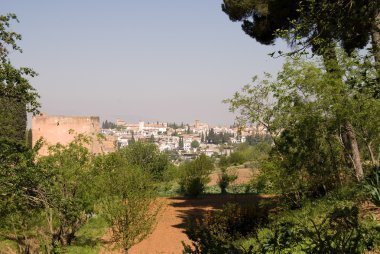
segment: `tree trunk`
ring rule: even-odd
[[[376,9],[375,13],[374,14],[374,18],[375,22],[374,27],[372,33],[372,43],[374,50],[374,54],[375,60],[379,65],[380,63],[380,9]]]
[[[363,176],[363,172],[361,159],[359,149],[358,143],[354,132],[353,127],[348,118],[343,123],[343,128],[342,130],[345,137],[343,140],[345,146],[350,154],[352,158],[353,165],[355,170],[355,176],[359,181]],[[320,52],[322,55],[326,71],[330,73],[333,78],[338,79],[342,79],[342,71],[340,70],[333,42],[331,45],[321,50]]]
[[[349,141],[349,146],[355,170],[355,175],[358,180],[362,179],[363,177],[363,171],[360,154],[356,136],[353,130],[353,127],[349,121],[344,122],[344,130],[347,137],[348,143]]]
[[[373,166],[377,166],[379,164],[374,155],[371,144],[373,142],[368,142],[370,143],[366,143],[367,147],[368,150],[370,155],[371,161]]]

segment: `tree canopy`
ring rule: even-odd
[[[262,44],[272,44],[276,38],[286,38],[291,45],[306,46],[311,46],[315,52],[324,47],[332,42],[339,42],[347,52],[351,52],[356,49],[365,47],[371,40],[379,50],[380,41],[373,39],[379,31],[379,9],[380,3],[376,0],[357,1],[347,0],[337,0],[333,1],[325,0],[318,1],[312,0],[301,1],[281,0],[223,0],[222,9],[229,17],[233,22],[242,22],[242,28],[244,32]]]
[[[9,54],[10,50],[13,50],[21,52],[21,48],[17,45],[17,41],[21,39],[21,35],[9,29],[11,21],[18,21],[15,14],[0,15],[0,138],[9,138],[18,142],[25,142],[26,120],[26,112],[38,113],[39,104],[37,100],[39,97],[36,91],[28,81],[28,77],[33,77],[37,75],[32,69],[23,67],[24,68],[16,68],[10,63]]]

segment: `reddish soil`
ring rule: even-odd
[[[162,198],[164,205],[156,226],[152,233],[146,238],[146,239],[132,247],[128,253],[135,254],[176,253],[182,253],[182,241],[189,245],[190,241],[184,232],[186,221],[202,214],[207,210],[216,209],[220,209],[225,204],[229,202],[236,202],[242,204],[251,204],[257,202],[261,199],[266,198],[266,196],[251,195],[243,194],[236,194],[218,195],[207,195],[194,199],[178,197],[174,198]],[[101,254],[109,253],[118,254],[123,253],[122,250],[112,250],[109,246],[102,249]],[[109,232],[103,239],[110,238]]]
[[[224,195],[216,194],[214,195],[206,195],[194,199],[181,197],[167,198],[162,198],[163,206],[162,210],[157,220],[157,225],[151,234],[145,239],[131,248],[128,253],[133,254],[153,254],[158,253],[173,254],[182,253],[182,242],[189,244],[191,243],[186,234],[184,233],[186,221],[202,214],[208,210],[219,209],[225,204],[229,202],[236,202],[242,204],[251,204],[257,202],[261,199],[266,198],[266,196],[253,195],[249,194],[230,194]],[[252,169],[244,168],[235,170],[239,177],[233,184],[239,184],[248,182],[252,177]],[[122,254],[123,250],[112,250],[112,244],[108,243],[101,251],[101,254],[111,253],[116,254]],[[211,175],[211,181],[210,185],[214,185],[217,183],[218,175],[216,172]],[[106,243],[111,237],[110,231],[102,238]]]
[[[243,184],[248,183],[252,178],[254,176],[253,172],[251,168],[245,168],[231,169],[231,168],[227,170],[229,174],[234,174],[238,176],[238,177],[232,184],[232,185]],[[219,177],[220,172],[213,172],[210,176],[211,180],[209,184],[208,185],[210,186],[217,185],[217,184]]]

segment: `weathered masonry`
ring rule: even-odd
[[[113,142],[108,139],[101,142],[98,141],[98,135],[100,132],[100,122],[99,117],[95,116],[49,116],[45,114],[32,117],[32,141],[34,146],[38,140],[42,137],[46,143],[39,152],[40,155],[48,155],[48,145],[54,145],[58,143],[65,145],[74,140],[75,135],[80,134],[84,134],[92,139],[91,144],[85,146],[93,153],[108,152],[114,148]]]

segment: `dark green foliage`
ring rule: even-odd
[[[179,183],[181,187],[181,191],[186,195],[193,197],[195,197],[203,193],[206,185],[210,180],[209,175],[214,168],[213,163],[206,155],[202,154],[199,157],[192,161],[185,162],[180,166],[180,170],[181,174]]]
[[[364,181],[363,186],[367,193],[370,199],[376,206],[380,206],[380,168],[379,166],[375,166],[372,170],[366,177]]]
[[[150,136],[149,142],[154,143],[155,142],[155,138],[153,134]]]
[[[222,195],[223,194],[227,193],[227,188],[230,184],[231,183],[237,179],[237,175],[235,174],[229,174],[227,170],[226,169],[222,169],[222,171],[218,178],[218,186],[220,187],[221,191]]]
[[[35,163],[36,157],[36,152],[39,148],[39,144],[36,145],[35,150],[30,149],[23,143],[8,139],[0,138],[0,229],[0,239],[7,239],[13,241],[17,244],[20,251],[25,251],[30,248],[31,244],[29,238],[38,236],[35,230],[36,225],[40,224],[40,219],[39,215],[43,207],[40,202],[39,197],[39,188],[41,181],[38,168]]]
[[[27,77],[33,77],[37,75],[34,71],[28,68],[20,68],[18,69],[12,66],[8,58],[9,48],[22,52],[16,42],[21,39],[21,35],[9,30],[8,29],[12,20],[17,20],[16,14],[8,14],[6,15],[0,15],[0,137],[10,139],[21,143],[25,143],[26,120],[27,122],[26,116],[27,112],[38,113],[39,104],[37,101],[38,95],[34,88],[30,84]]]
[[[296,251],[303,253],[354,253],[362,253],[366,250],[371,250],[379,239],[379,229],[374,228],[370,229],[363,227],[359,222],[359,212],[358,207],[352,207],[336,208],[318,221],[311,220],[307,225],[303,224],[291,222],[283,222],[273,225],[273,230],[269,233],[264,241],[260,243],[258,253],[293,253]]]
[[[191,147],[194,148],[198,148],[200,144],[199,143],[197,140],[195,140],[191,142]]]
[[[271,136],[267,134],[263,135],[257,134],[253,135],[251,135],[246,137],[246,139],[245,143],[246,143],[251,146],[254,146],[261,143],[265,143],[272,144],[273,142]]]
[[[29,128],[26,133],[26,144],[28,148],[32,149],[33,148],[33,144],[32,140],[33,142],[32,134],[32,130],[33,129]]]
[[[128,144],[130,145],[135,143],[136,142],[134,137],[134,133],[132,132],[131,138],[132,139],[128,140]]]
[[[233,135],[228,133],[220,132],[222,133],[215,133],[213,128],[212,127],[207,135],[206,134],[205,141],[206,143],[215,144],[222,144],[229,143],[230,141],[230,137],[234,136]]]
[[[7,138],[21,142],[25,142],[25,134],[27,122],[26,106],[24,102],[9,98],[4,97],[0,98],[0,134],[3,138]]]
[[[347,52],[351,52],[355,49],[365,47],[369,42],[371,33],[375,28],[374,14],[380,4],[377,0],[363,1],[352,1],[348,0],[342,1],[315,1],[311,0],[303,1],[280,0],[270,1],[246,0],[242,1],[236,0],[223,0],[222,9],[229,17],[234,22],[238,21],[242,22],[242,30],[262,44],[272,44],[277,37],[283,37],[289,39],[289,42],[296,44],[303,38],[305,39],[302,45],[307,46],[313,46],[313,50],[317,51],[328,46],[328,44],[334,41],[341,42],[342,46]]]
[[[14,213],[25,211],[25,212],[30,208],[37,205],[33,198],[37,194],[35,192],[39,183],[38,179],[35,176],[37,170],[34,162],[35,156],[35,151],[29,149],[23,144],[13,142],[7,139],[0,139],[0,193],[2,197],[0,200],[0,220],[5,220],[0,223],[2,225],[7,225],[6,219]]]
[[[205,189],[205,185],[206,186],[202,177],[198,176],[195,176],[193,177],[185,182],[185,181],[180,183],[181,187],[181,192],[182,192],[186,195],[192,197],[196,197],[203,193]]]
[[[261,209],[257,206],[251,206],[243,207],[236,204],[226,204],[221,211],[208,211],[202,219],[196,218],[188,222],[186,233],[194,245],[194,249],[192,251],[191,247],[184,244],[184,253],[192,253],[196,254],[201,253],[217,254],[222,253],[250,253],[250,249],[246,251],[236,244],[234,241],[241,237],[242,237],[252,234],[261,226],[265,225],[268,220],[268,214],[265,209]]]
[[[173,129],[175,130],[180,128],[184,128],[185,124],[183,122],[180,124],[178,124],[174,122],[172,123],[168,123],[167,125],[168,127]],[[185,125],[189,126],[188,124]]]
[[[260,43],[268,45],[273,43],[276,37],[275,33],[279,29],[287,29],[292,26],[291,20],[299,18],[299,14],[297,11],[299,1],[285,0],[266,1],[248,0],[241,1],[237,0],[223,0],[222,9],[229,17],[233,22],[242,21],[242,28],[244,32],[256,40]]]
[[[36,75],[32,70],[24,68],[20,69],[16,69],[8,63],[0,65],[0,136],[6,138],[17,140],[19,142],[25,142],[26,120],[26,113],[31,112],[36,113],[39,105],[36,101],[38,96],[33,87],[29,83],[25,76],[30,76],[32,77]]]
[[[117,127],[117,125],[113,122],[107,120],[102,123],[102,128],[105,129],[116,129]]]
[[[178,145],[179,149],[183,149],[184,148],[184,144],[183,137],[179,137],[179,147]]]

